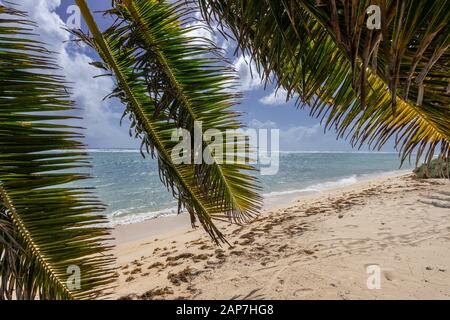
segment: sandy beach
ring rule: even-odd
[[[446,180],[417,180],[410,174],[402,174],[379,178],[299,198],[285,206],[264,211],[260,216],[248,225],[240,226],[223,223],[218,224],[232,246],[215,246],[202,229],[191,229],[187,215],[155,219],[136,224],[118,226],[115,231],[119,283],[112,298],[131,299],[450,299],[450,182]]]

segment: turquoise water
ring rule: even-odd
[[[143,159],[139,152],[131,151],[102,151],[96,150],[91,152],[93,167],[90,172],[95,178],[88,183],[97,187],[97,195],[108,207],[106,213],[110,218],[112,224],[125,224],[168,215],[176,214],[177,203],[166,190],[159,180],[156,163],[149,158]],[[399,169],[399,160],[397,154],[385,153],[281,153],[280,158],[280,165],[278,174],[271,176],[259,176],[264,190],[263,192],[268,204],[272,198],[289,197],[294,197],[323,190],[352,184],[379,174],[388,174]],[[401,169],[411,169],[410,165],[406,164]]]

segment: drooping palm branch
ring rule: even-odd
[[[88,190],[72,187],[64,184],[88,178],[86,174],[77,173],[89,164],[80,141],[81,135],[78,128],[62,124],[61,120],[75,120],[67,115],[73,108],[64,79],[56,74],[58,68],[50,53],[34,34],[34,25],[23,12],[0,4],[0,299],[66,299],[93,298],[105,293],[114,277],[112,267],[114,260],[109,251],[110,229],[105,226],[105,218],[101,213],[103,206]],[[71,283],[71,270],[80,270],[80,288],[75,278]]]
[[[208,21],[218,21],[222,26],[225,34],[235,39],[241,49],[252,57],[265,78],[288,90],[290,96],[297,95],[299,106],[309,105],[313,116],[321,117],[326,128],[335,128],[340,137],[350,137],[353,145],[360,147],[366,143],[375,148],[380,148],[393,136],[402,156],[402,162],[416,152],[418,162],[425,153],[425,160],[430,161],[438,147],[442,158],[450,156],[450,117],[449,66],[450,2],[444,1],[411,0],[407,1],[359,1],[274,0],[251,1],[233,0],[198,0],[204,15]],[[366,9],[373,4],[379,4],[382,16],[380,30],[366,29]]]
[[[261,200],[256,179],[247,172],[254,169],[245,160],[224,163],[214,155],[214,163],[178,164],[172,158],[172,150],[178,141],[171,141],[171,135],[176,128],[186,129],[194,136],[196,122],[201,122],[201,135],[211,128],[224,132],[238,129],[242,126],[236,118],[238,114],[229,109],[235,104],[237,95],[233,93],[235,76],[231,69],[221,64],[221,59],[210,55],[218,50],[204,39],[189,37],[190,28],[185,28],[188,12],[184,6],[160,1],[114,1],[114,7],[106,12],[113,16],[116,22],[103,33],[99,29],[84,0],[76,0],[93,37],[77,32],[80,38],[97,50],[103,61],[95,65],[113,72],[118,85],[112,96],[119,97],[126,106],[125,115],[131,118],[136,137],[142,138],[142,146],[151,152],[158,160],[161,179],[179,201],[179,206],[187,209],[192,218],[196,217],[214,240],[224,240],[219,230],[215,227],[212,219],[227,219],[234,222],[241,222],[257,213]],[[246,141],[230,142],[233,146],[232,153],[248,149]],[[230,148],[225,148],[222,157],[228,157]],[[202,148],[208,150],[208,145],[203,143]]]

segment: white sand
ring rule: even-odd
[[[267,211],[251,224],[242,227],[219,223],[232,247],[224,246],[220,248],[214,245],[201,229],[191,230],[188,215],[151,220],[133,225],[120,226],[116,229],[119,283],[114,297],[166,299],[184,298],[191,299],[441,299],[450,299],[450,182],[446,180],[415,180],[409,175],[377,179],[299,199],[286,207]],[[380,289],[368,289],[368,265],[378,265],[380,272]]]

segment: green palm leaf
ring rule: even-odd
[[[0,299],[60,299],[93,298],[105,291],[113,279],[111,265],[114,261],[105,242],[110,240],[110,229],[104,226],[105,217],[100,214],[104,206],[96,200],[88,190],[71,187],[63,184],[89,178],[84,174],[74,174],[89,163],[79,141],[81,137],[78,128],[62,125],[60,120],[74,119],[66,114],[73,109],[63,78],[54,74],[58,67],[42,43],[38,42],[33,32],[34,26],[22,11],[0,5],[0,213]],[[75,282],[69,282],[71,266],[80,269],[80,288]]]
[[[381,148],[393,135],[402,157],[402,162],[416,151],[418,161],[424,153],[427,161],[431,160],[438,147],[442,158],[450,156],[450,110],[448,52],[449,38],[449,1],[379,1],[383,17],[381,30],[370,31],[365,26],[370,1],[349,1],[281,0],[247,1],[199,0],[206,19],[220,21],[238,42],[241,49],[251,55],[266,78],[287,89],[291,96],[297,93],[299,105],[308,104],[311,108],[311,114],[321,118],[326,128],[335,128],[340,137],[350,137],[352,145],[360,147],[367,142],[372,148]]]
[[[183,6],[169,4],[163,1],[116,1],[114,7],[108,11],[117,22],[103,33],[99,31],[84,1],[77,1],[93,36],[92,39],[79,33],[77,34],[98,51],[104,62],[97,65],[114,73],[118,86],[113,95],[119,97],[127,107],[124,115],[130,117],[137,137],[142,138],[142,145],[151,151],[156,150],[162,180],[174,195],[193,217],[197,216],[207,231],[215,239],[224,239],[213,223],[211,218],[226,218],[234,222],[241,222],[258,212],[261,198],[257,193],[258,188],[255,178],[244,172],[254,169],[246,163],[222,163],[216,158],[212,164],[175,164],[171,156],[172,149],[177,144],[169,138],[176,127],[188,130],[193,136],[196,122],[202,122],[201,134],[210,129],[216,129],[222,131],[239,129],[241,125],[235,118],[239,115],[229,109],[235,104],[236,94],[231,93],[235,76],[230,68],[222,66],[219,59],[211,57],[211,53],[217,50],[203,39],[193,39],[188,36],[189,29],[181,26],[185,21],[187,13]],[[233,145],[237,149],[245,151],[248,147],[245,141]],[[225,149],[224,156],[228,155]]]

